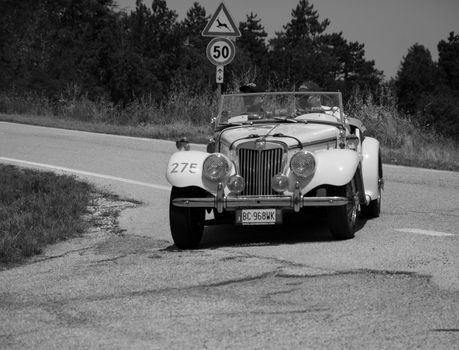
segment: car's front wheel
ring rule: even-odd
[[[333,187],[330,191],[330,195],[333,196],[347,197],[349,201],[346,205],[340,206],[328,207],[327,211],[328,217],[328,225],[333,238],[339,240],[349,239],[354,237],[359,207],[359,203],[355,184],[354,180],[344,186],[338,187]]]
[[[172,204],[173,199],[178,198],[189,198],[202,196],[200,189],[187,187],[186,188],[172,187],[170,199],[169,215],[170,223],[170,228],[173,240],[176,246],[181,249],[193,249],[198,248],[200,242],[203,234],[205,218],[205,208],[193,208],[179,207]]]

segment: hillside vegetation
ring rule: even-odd
[[[206,143],[212,135],[212,130],[209,124],[210,119],[217,113],[217,95],[191,96],[185,91],[175,93],[166,105],[159,106],[151,101],[134,102],[122,109],[103,102],[98,103],[85,99],[74,98],[59,102],[57,106],[45,99],[35,98],[12,98],[0,95],[0,110],[7,114],[0,114],[0,120],[105,133],[174,140],[186,136],[191,142]],[[433,128],[422,128],[397,110],[394,99],[379,99],[386,104],[377,103],[371,95],[364,96],[356,94],[348,103],[345,109],[348,114],[362,120],[367,129],[367,135],[375,137],[381,142],[383,162],[393,164],[459,171],[459,142],[442,135]]]
[[[2,119],[97,131],[171,139],[186,135],[195,141],[204,142],[211,134],[207,123],[216,112],[216,99],[215,67],[206,58],[206,47],[211,39],[200,35],[210,18],[204,7],[194,1],[182,20],[165,0],[152,0],[150,5],[138,0],[133,11],[119,10],[114,0],[24,0],[2,2],[0,17],[0,109]],[[237,91],[240,84],[255,83],[263,91],[295,91],[305,82],[312,81],[325,91],[341,91],[348,112],[364,120],[371,134],[382,141],[385,162],[449,169],[458,169],[459,110],[459,34],[445,32],[445,38],[438,43],[438,62],[434,61],[428,49],[418,43],[408,48],[406,56],[400,58],[400,69],[393,79],[387,80],[372,60],[366,59],[364,44],[346,39],[345,33],[330,31],[330,20],[317,13],[313,1],[299,0],[286,24],[269,39],[261,19],[253,11],[238,23],[241,36],[235,39],[236,55],[231,64],[225,66],[225,81],[221,88],[225,93]]]

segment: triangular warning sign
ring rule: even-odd
[[[238,28],[235,24],[232,18],[223,2],[219,6],[202,32],[202,36],[214,36],[218,37],[222,36],[229,37],[240,37],[241,34]]]

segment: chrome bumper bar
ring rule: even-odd
[[[179,207],[191,207],[195,208],[199,207],[206,208],[216,208],[220,214],[224,209],[249,208],[268,208],[291,209],[297,212],[304,207],[337,206],[346,205],[349,200],[345,197],[301,197],[296,200],[294,196],[246,196],[236,197],[226,196],[220,199],[219,200],[217,195],[215,198],[177,198],[172,201],[172,204]]]
[[[295,188],[292,195],[258,196],[224,196],[223,184],[219,183],[217,189],[217,193],[215,197],[189,198],[176,198],[172,200],[172,204],[179,207],[200,208],[215,208],[218,213],[222,213],[224,209],[251,208],[267,208],[292,209],[296,212],[299,212],[301,208],[306,207],[337,206],[347,205],[350,200],[346,197],[335,196],[321,197],[303,197],[300,191],[299,184],[295,183]]]

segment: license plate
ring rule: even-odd
[[[276,209],[244,209],[236,211],[236,223],[244,225],[271,225],[280,224],[282,221],[282,215],[280,210]]]

